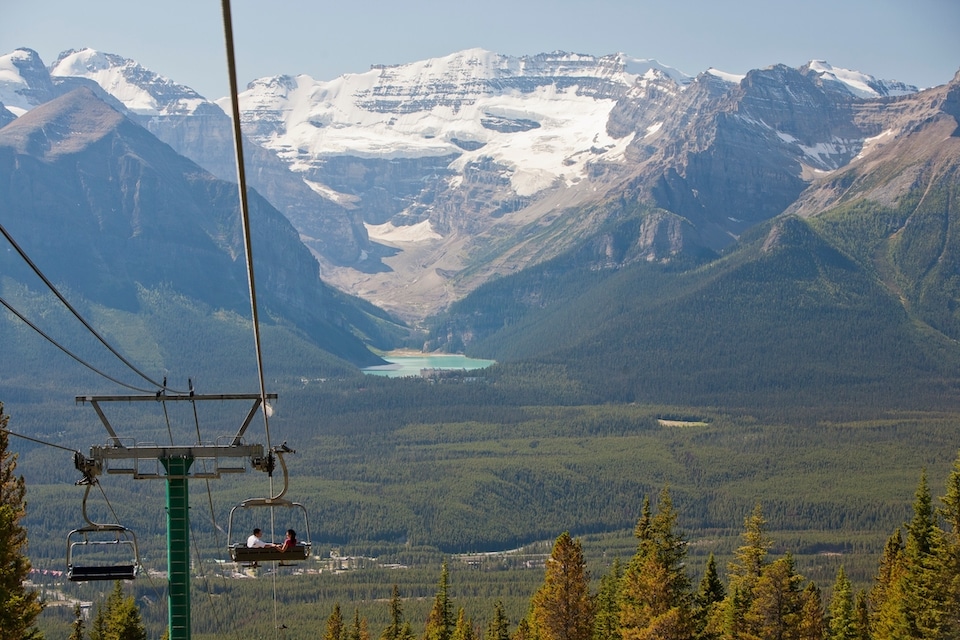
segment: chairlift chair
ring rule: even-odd
[[[302,504],[293,502],[282,498],[252,498],[244,501],[232,508],[230,512],[228,528],[228,549],[232,561],[242,564],[253,564],[272,561],[291,563],[304,560],[310,556],[311,548],[309,522],[306,509]],[[305,535],[303,539],[298,539],[298,544],[284,552],[277,548],[251,548],[246,545],[246,535],[250,532],[238,533],[239,539],[234,538],[235,518],[238,509],[275,508],[295,509],[299,512],[303,525],[300,531]]]
[[[77,582],[116,580],[134,580],[139,571],[140,563],[136,538],[132,531],[120,525],[106,525],[94,524],[72,530],[67,537],[67,576],[70,581]]]

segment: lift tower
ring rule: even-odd
[[[192,478],[219,478],[223,473],[245,473],[244,459],[249,459],[253,469],[272,472],[273,466],[272,451],[266,455],[262,444],[243,444],[243,435],[262,404],[262,398],[275,399],[277,394],[217,394],[213,395],[183,394],[168,395],[163,392],[151,395],[76,396],[77,403],[88,403],[94,408],[109,436],[109,443],[104,446],[91,446],[89,459],[79,462],[85,475],[96,475],[103,471],[112,474],[130,474],[136,479],[165,479],[166,485],[168,591],[168,620],[169,640],[190,640],[189,509],[188,480]],[[101,403],[116,402],[191,402],[211,400],[228,401],[252,401],[252,406],[235,435],[222,437],[217,443],[161,446],[153,444],[139,444],[129,439],[121,439],[102,410]]]

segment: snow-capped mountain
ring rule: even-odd
[[[202,97],[190,88],[150,71],[131,59],[90,49],[80,49],[63,52],[50,68],[50,82],[68,87],[78,80],[89,82],[119,102],[132,118],[156,136],[221,179],[235,181],[237,174],[231,121],[218,106]],[[271,152],[266,151],[247,139],[244,144],[247,162],[258,169],[248,175],[249,184],[263,194],[296,225],[307,245],[317,253],[336,263],[355,263],[368,244],[366,231],[352,213],[314,193],[301,178]]]
[[[143,115],[193,114],[206,100],[193,90],[145,68],[136,62],[118,55],[100,52],[89,48],[64,51],[50,67],[50,77],[57,78],[84,77],[94,81],[108,93],[120,101],[131,113]]]
[[[457,157],[443,167],[452,172],[450,183],[456,184],[465,167],[482,159],[491,160],[508,172],[513,191],[520,197],[530,196],[559,182],[569,185],[582,179],[587,162],[599,154],[614,158],[622,154],[625,141],[612,138],[604,129],[611,109],[634,85],[667,77],[682,84],[691,80],[679,72],[651,61],[630,59],[622,55],[599,57],[561,53],[515,58],[473,48],[441,58],[399,66],[380,66],[362,74],[347,74],[332,81],[318,81],[307,76],[266,78],[250,83],[240,97],[244,129],[255,141],[270,149],[307,176],[321,176],[327,160],[340,156],[379,160]]]
[[[0,57],[0,101],[9,111],[18,116],[55,97],[56,93],[48,72],[37,53],[28,49],[19,49]]]
[[[815,60],[810,62],[800,70],[806,70],[816,75],[821,83],[825,84],[830,83],[841,88],[856,97],[868,99],[884,97],[893,97],[907,95],[917,92],[917,87],[896,81],[881,80],[869,75],[856,71],[835,67],[824,61]]]
[[[711,68],[694,78],[652,60],[637,60],[623,54],[597,56],[559,52],[517,58],[474,48],[443,57],[402,65],[383,65],[328,81],[281,75],[252,81],[239,97],[250,183],[288,217],[323,265],[325,279],[413,320],[431,314],[493,276],[557,254],[626,210],[649,205],[679,217],[650,216],[637,257],[664,261],[680,251],[718,251],[751,225],[784,211],[816,176],[843,167],[899,134],[903,127],[892,125],[875,105],[908,98],[917,89],[815,60],[796,70],[779,65],[737,76]],[[21,114],[76,81],[93,84],[126,107],[130,116],[181,153],[224,179],[234,176],[229,120],[223,111],[191,90],[119,56],[84,49],[62,53],[47,74],[35,53],[22,49],[0,59],[0,99]]]

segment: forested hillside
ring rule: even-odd
[[[761,227],[742,239],[740,248],[717,261],[684,270],[647,264],[628,265],[620,269],[583,270],[583,257],[573,254],[486,286],[455,306],[435,331],[434,336],[469,336],[468,353],[508,363],[519,361],[559,367],[596,397],[608,401],[672,402],[732,407],[864,406],[953,408],[957,399],[952,385],[960,362],[960,353],[948,338],[917,325],[911,313],[875,275],[800,218],[786,218]]]

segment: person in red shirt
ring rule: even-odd
[[[296,546],[298,542],[296,538],[296,532],[292,529],[288,529],[286,533],[286,538],[283,543],[280,547],[280,552],[285,552],[291,549]]]

